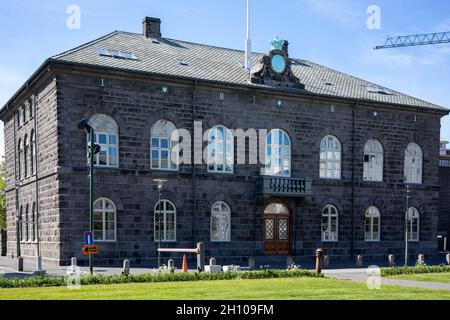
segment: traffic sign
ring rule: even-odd
[[[87,245],[83,247],[82,250],[83,255],[90,255],[97,254],[99,251],[99,247],[96,245]]]
[[[90,246],[94,245],[94,239],[93,234],[90,230],[89,232],[84,232],[84,243],[86,246]]]

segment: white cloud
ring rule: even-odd
[[[356,11],[354,8],[354,3],[353,5],[347,1],[343,0],[305,0],[306,3],[315,11],[324,16],[330,17],[334,19],[343,24],[356,25],[360,24],[365,21],[364,16],[366,10],[360,11]]]
[[[450,30],[450,18],[448,19],[443,21],[437,24],[434,29],[435,29],[436,32],[449,32]]]

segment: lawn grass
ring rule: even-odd
[[[116,300],[214,300],[352,300],[420,300],[424,299],[437,300],[450,300],[450,291],[383,285],[381,290],[368,290],[365,283],[360,283],[321,278],[289,278],[287,279],[232,280],[185,282],[153,283],[143,283],[82,286],[81,290],[70,290],[66,287],[28,288],[0,289],[0,299],[5,300]]]
[[[424,274],[416,274],[398,275],[388,277],[391,279],[403,280],[420,281],[431,282],[446,283],[450,284],[450,273],[428,273]]]

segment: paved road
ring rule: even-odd
[[[326,277],[342,280],[347,280],[366,283],[367,281],[367,269],[334,269],[332,270],[324,270],[323,272]],[[391,285],[395,285],[409,287],[419,287],[431,289],[446,290],[450,290],[450,284],[442,283],[403,280],[399,280],[384,278],[381,279],[381,284]]]

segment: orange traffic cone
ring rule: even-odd
[[[186,255],[183,255],[182,267],[182,271],[183,273],[187,273],[188,271],[188,267],[187,262]]]

